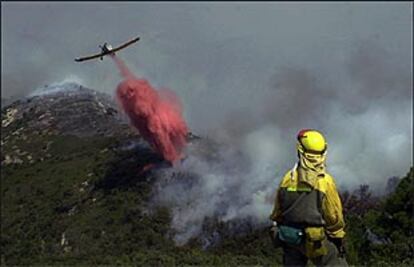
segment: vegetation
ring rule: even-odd
[[[353,213],[348,214],[347,221],[349,225],[347,242],[348,254],[348,260],[351,264],[373,266],[414,266],[414,173],[412,167],[409,172],[399,183],[395,191],[380,203],[376,208],[366,209],[363,214]],[[365,192],[361,200],[365,203],[369,203],[370,199]]]
[[[25,155],[33,155],[30,161],[21,156],[22,162],[3,164],[1,171],[2,183],[2,197],[1,230],[2,234],[1,259],[2,265],[84,265],[113,264],[141,266],[178,265],[220,265],[224,266],[259,265],[276,266],[280,264],[280,252],[275,252],[271,246],[266,232],[262,229],[249,232],[242,236],[227,241],[219,247],[204,251],[196,241],[182,247],[175,247],[170,228],[170,214],[168,209],[161,207],[149,210],[147,203],[150,196],[153,179],[149,173],[143,173],[143,167],[150,163],[156,163],[161,160],[148,149],[122,150],[122,140],[116,138],[100,137],[80,138],[73,136],[36,135],[27,137],[26,141],[10,139],[4,146],[4,154],[14,156]]]
[[[166,207],[148,207],[154,178],[145,168],[162,161],[147,148],[122,149],[125,144],[125,137],[110,137],[98,136],[81,138],[68,135],[57,135],[52,132],[29,132],[21,130],[24,124],[18,121],[9,127],[2,137],[1,203],[1,266],[20,265],[98,265],[173,266],[177,265],[252,266],[281,266],[281,250],[272,248],[266,229],[252,229],[239,236],[228,236],[217,245],[204,250],[196,239],[181,247],[175,246],[170,228],[171,214]],[[346,215],[347,225],[347,261],[353,265],[380,266],[414,266],[414,192],[413,167],[401,181],[395,191],[383,200],[373,197],[367,186],[362,186],[353,196],[348,195]]]

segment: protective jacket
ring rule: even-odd
[[[300,166],[295,165],[293,169],[287,172],[284,176],[278,188],[273,211],[270,217],[270,219],[282,225],[288,225],[301,228],[310,227],[324,227],[328,236],[332,238],[344,238],[345,234],[344,229],[345,225],[343,217],[341,201],[338,194],[334,180],[328,173],[324,172],[310,183],[306,182],[306,178],[301,179],[301,175],[305,175]],[[285,216],[283,213],[294,204],[301,194],[305,194],[294,206]]]

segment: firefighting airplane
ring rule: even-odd
[[[125,48],[130,45],[140,40],[140,37],[137,37],[133,39],[129,41],[128,41],[121,45],[115,48],[111,48],[113,47],[105,42],[102,47],[100,44],[99,46],[101,49],[101,53],[89,56],[77,58],[75,60],[76,62],[80,62],[93,59],[99,58],[103,61],[103,57],[107,55],[113,55],[118,51]]]

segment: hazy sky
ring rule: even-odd
[[[294,149],[295,135],[300,128],[319,128],[326,134],[329,144],[328,167],[341,185],[348,185],[366,181],[383,184],[386,178],[393,175],[405,175],[412,162],[412,2],[324,3],[277,2],[273,3],[226,2],[210,3],[187,2],[123,3],[98,2],[86,3],[47,3],[2,3],[1,19],[2,25],[2,96],[24,95],[42,85],[67,80],[77,81],[88,87],[112,94],[121,77],[110,60],[75,63],[74,58],[99,51],[98,45],[107,42],[116,45],[136,36],[143,38],[139,42],[118,54],[138,76],[144,77],[157,87],[167,87],[175,91],[183,100],[185,116],[191,128],[198,134],[230,139],[258,159],[273,164],[279,175],[293,164],[296,156]]]

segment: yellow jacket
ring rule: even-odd
[[[310,187],[309,184],[299,181],[297,168],[286,173],[282,180],[276,193],[276,197],[273,211],[270,217],[270,219],[281,224],[287,224],[307,226],[324,226],[329,237],[336,238],[342,238],[346,235],[344,229],[345,223],[343,218],[342,205],[336,187],[334,180],[327,172],[324,177],[320,178],[314,183],[314,187]],[[304,193],[304,190],[307,194],[293,209],[284,215],[283,212],[288,209],[299,195]]]

